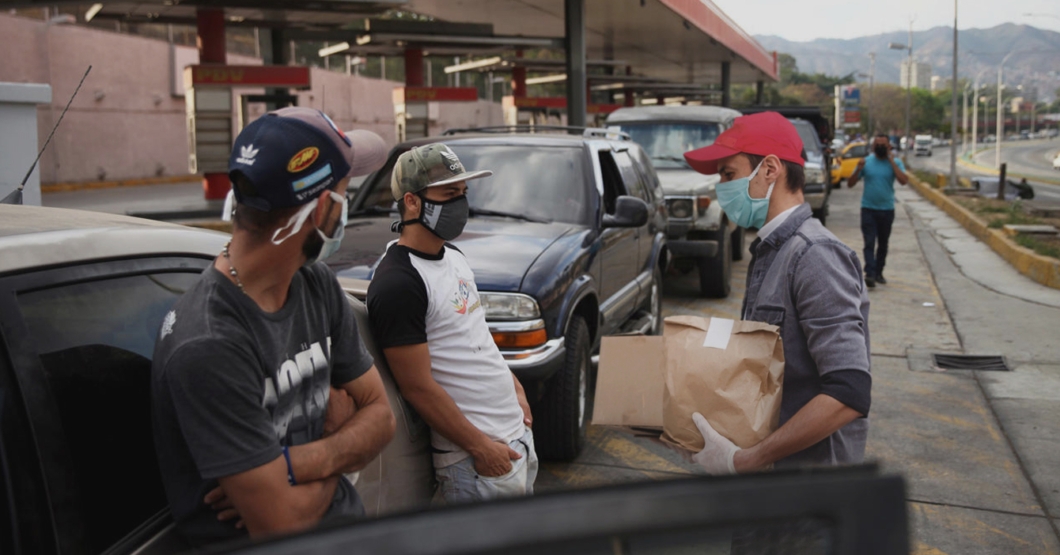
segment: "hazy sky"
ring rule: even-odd
[[[751,35],[777,35],[792,41],[807,41],[819,38],[851,38],[900,30],[908,30],[910,17],[914,17],[913,30],[924,30],[938,26],[952,27],[953,15],[953,0],[902,0],[853,2],[836,0],[714,0],[712,1]],[[1060,32],[1060,0],[958,0],[958,28],[989,28],[1005,22],[1030,25]]]

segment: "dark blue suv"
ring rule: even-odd
[[[533,407],[535,440],[540,457],[568,461],[580,452],[591,410],[594,373],[592,358],[603,335],[632,331],[658,333],[661,329],[661,277],[666,261],[666,216],[659,181],[645,153],[624,134],[593,129],[553,129],[548,133],[520,133],[510,127],[407,142],[394,148],[386,165],[363,182],[351,201],[350,218],[341,250],[327,260],[342,278],[369,280],[388,243],[398,238],[389,227],[398,217],[390,187],[392,167],[399,154],[417,145],[445,141],[469,170],[490,169],[495,175],[469,184],[470,219],[462,235],[454,242],[471,264],[493,336],[511,369],[523,383]]]

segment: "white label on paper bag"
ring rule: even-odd
[[[730,340],[735,320],[712,317],[708,329],[703,345],[705,347],[710,347],[725,350]]]

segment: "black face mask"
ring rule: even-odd
[[[878,158],[884,159],[888,158],[888,149],[886,145],[874,145],[874,152]]]
[[[466,194],[443,202],[435,202],[427,199],[422,195],[417,195],[421,199],[422,208],[419,218],[395,222],[391,229],[399,232],[404,225],[417,224],[422,225],[438,237],[446,241],[451,241],[461,234],[468,220],[469,214],[469,204]]]

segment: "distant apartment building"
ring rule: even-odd
[[[930,89],[931,85],[932,69],[930,64],[922,62],[913,61],[911,69],[908,60],[903,60],[900,65],[900,86],[905,89],[910,82],[914,88]]]

